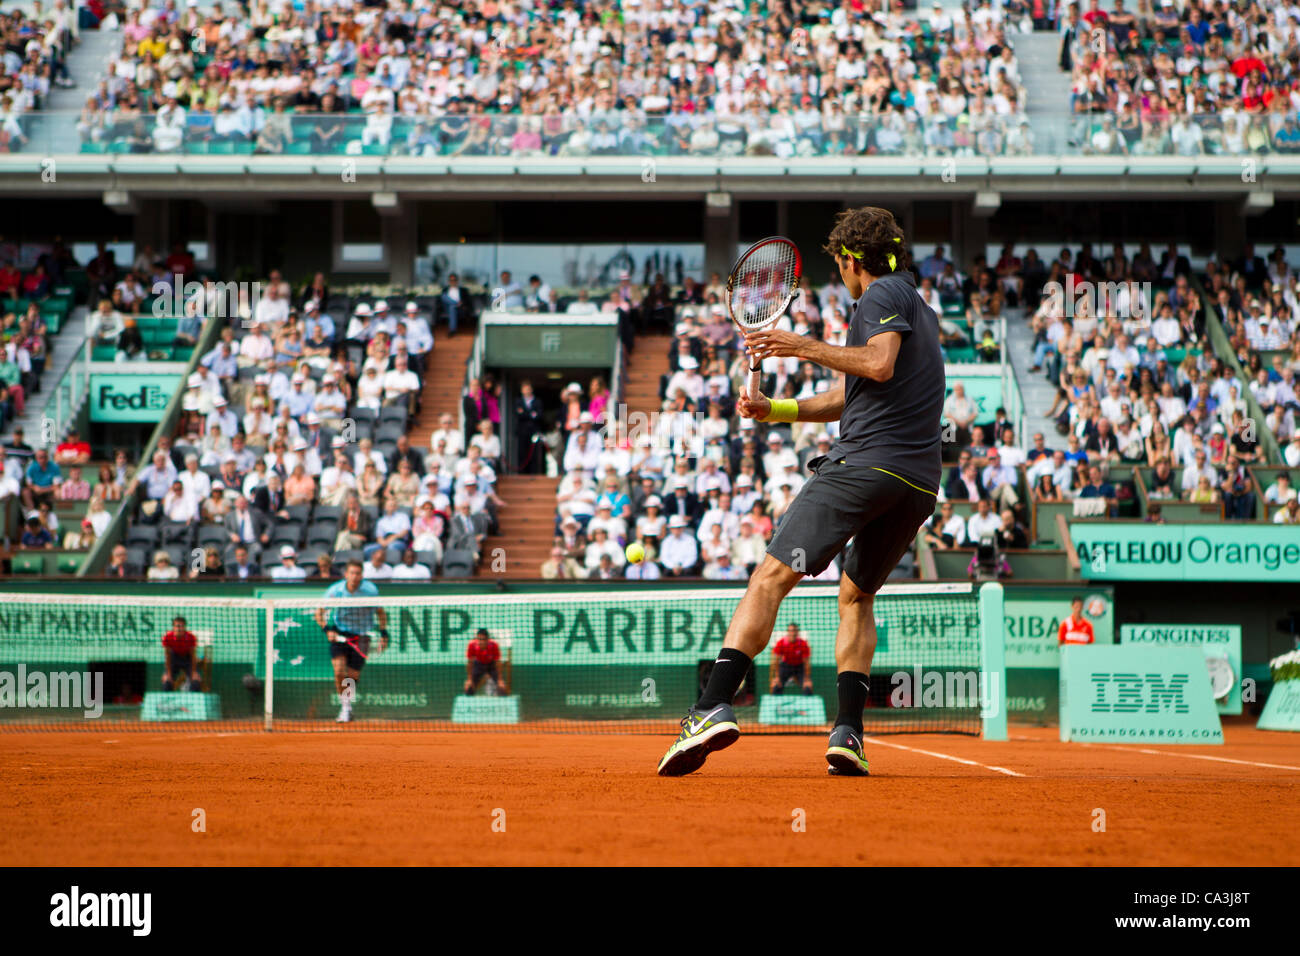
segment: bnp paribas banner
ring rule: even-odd
[[[486,628],[515,668],[604,665],[696,665],[717,655],[741,592],[684,589],[671,591],[612,591],[605,594],[529,595],[466,598],[453,603],[414,600],[386,608],[389,649],[368,659],[370,665],[464,665],[467,645],[479,628]],[[962,593],[883,593],[876,601],[878,644],[873,670],[907,669],[919,664],[935,668],[978,668],[980,658],[978,605],[974,591]],[[276,680],[320,680],[332,673],[316,608],[277,606],[275,618]],[[813,667],[833,667],[838,613],[835,588],[805,588],[789,596],[782,606],[775,633],[784,633],[792,623],[810,644]],[[756,659],[760,668],[767,668],[770,649]],[[380,626],[377,618],[361,622],[372,632]]]
[[[186,617],[186,627],[196,634],[200,647],[213,650],[216,663],[252,663],[265,642],[265,609],[251,601],[176,602],[160,598],[131,599],[67,595],[54,600],[31,600],[15,593],[0,596],[0,663],[80,663],[116,661],[143,661],[154,665],[163,663],[162,639],[178,615]]]
[[[1080,558],[1082,576],[1092,580],[1234,581],[1300,581],[1300,526],[1261,525],[1238,523],[1220,524],[1168,524],[1099,522],[1071,522],[1070,536]]]

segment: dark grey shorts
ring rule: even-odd
[[[922,523],[934,513],[936,496],[875,467],[814,460],[815,472],[783,516],[766,551],[794,570],[813,575],[823,572],[851,539],[853,543],[842,571],[866,594],[877,592],[913,540]]]

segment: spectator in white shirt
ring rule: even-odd
[[[966,539],[972,546],[978,544],[984,535],[995,535],[1001,526],[1001,520],[997,514],[992,511],[989,499],[980,499],[976,505],[976,512],[972,514],[967,523],[966,534]]]
[[[283,545],[280,550],[280,565],[272,568],[269,573],[271,578],[275,580],[301,580],[307,578],[307,571],[297,563],[297,553],[291,545]]]
[[[421,385],[419,378],[409,367],[408,358],[399,353],[394,360],[394,368],[384,374],[384,404],[391,406],[408,403],[419,392]]]
[[[692,574],[699,557],[697,541],[694,536],[684,533],[687,526],[686,519],[676,514],[668,523],[670,534],[663,542],[660,551],[660,562],[670,576],[683,576]]]
[[[391,578],[395,580],[432,580],[432,571],[428,566],[417,561],[415,550],[408,549],[403,552],[400,563],[392,567]]]

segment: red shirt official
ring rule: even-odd
[[[197,640],[196,635],[188,630],[181,632],[170,630],[164,636],[162,642],[165,648],[177,654],[186,655],[192,654],[196,646]]]
[[[1094,631],[1091,622],[1085,619],[1076,619],[1071,615],[1062,621],[1058,633],[1058,644],[1094,644]]]
[[[788,635],[783,635],[776,643],[773,649],[773,654],[781,663],[792,666],[801,665],[810,658],[810,645],[801,636],[792,638]]]
[[[490,664],[500,660],[500,652],[498,644],[494,640],[489,639],[485,641],[473,640],[467,645],[467,660],[476,661],[482,664]]]

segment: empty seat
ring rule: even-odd
[[[443,565],[443,576],[460,578],[472,576],[475,562],[473,552],[466,549],[452,549],[444,552]]]

